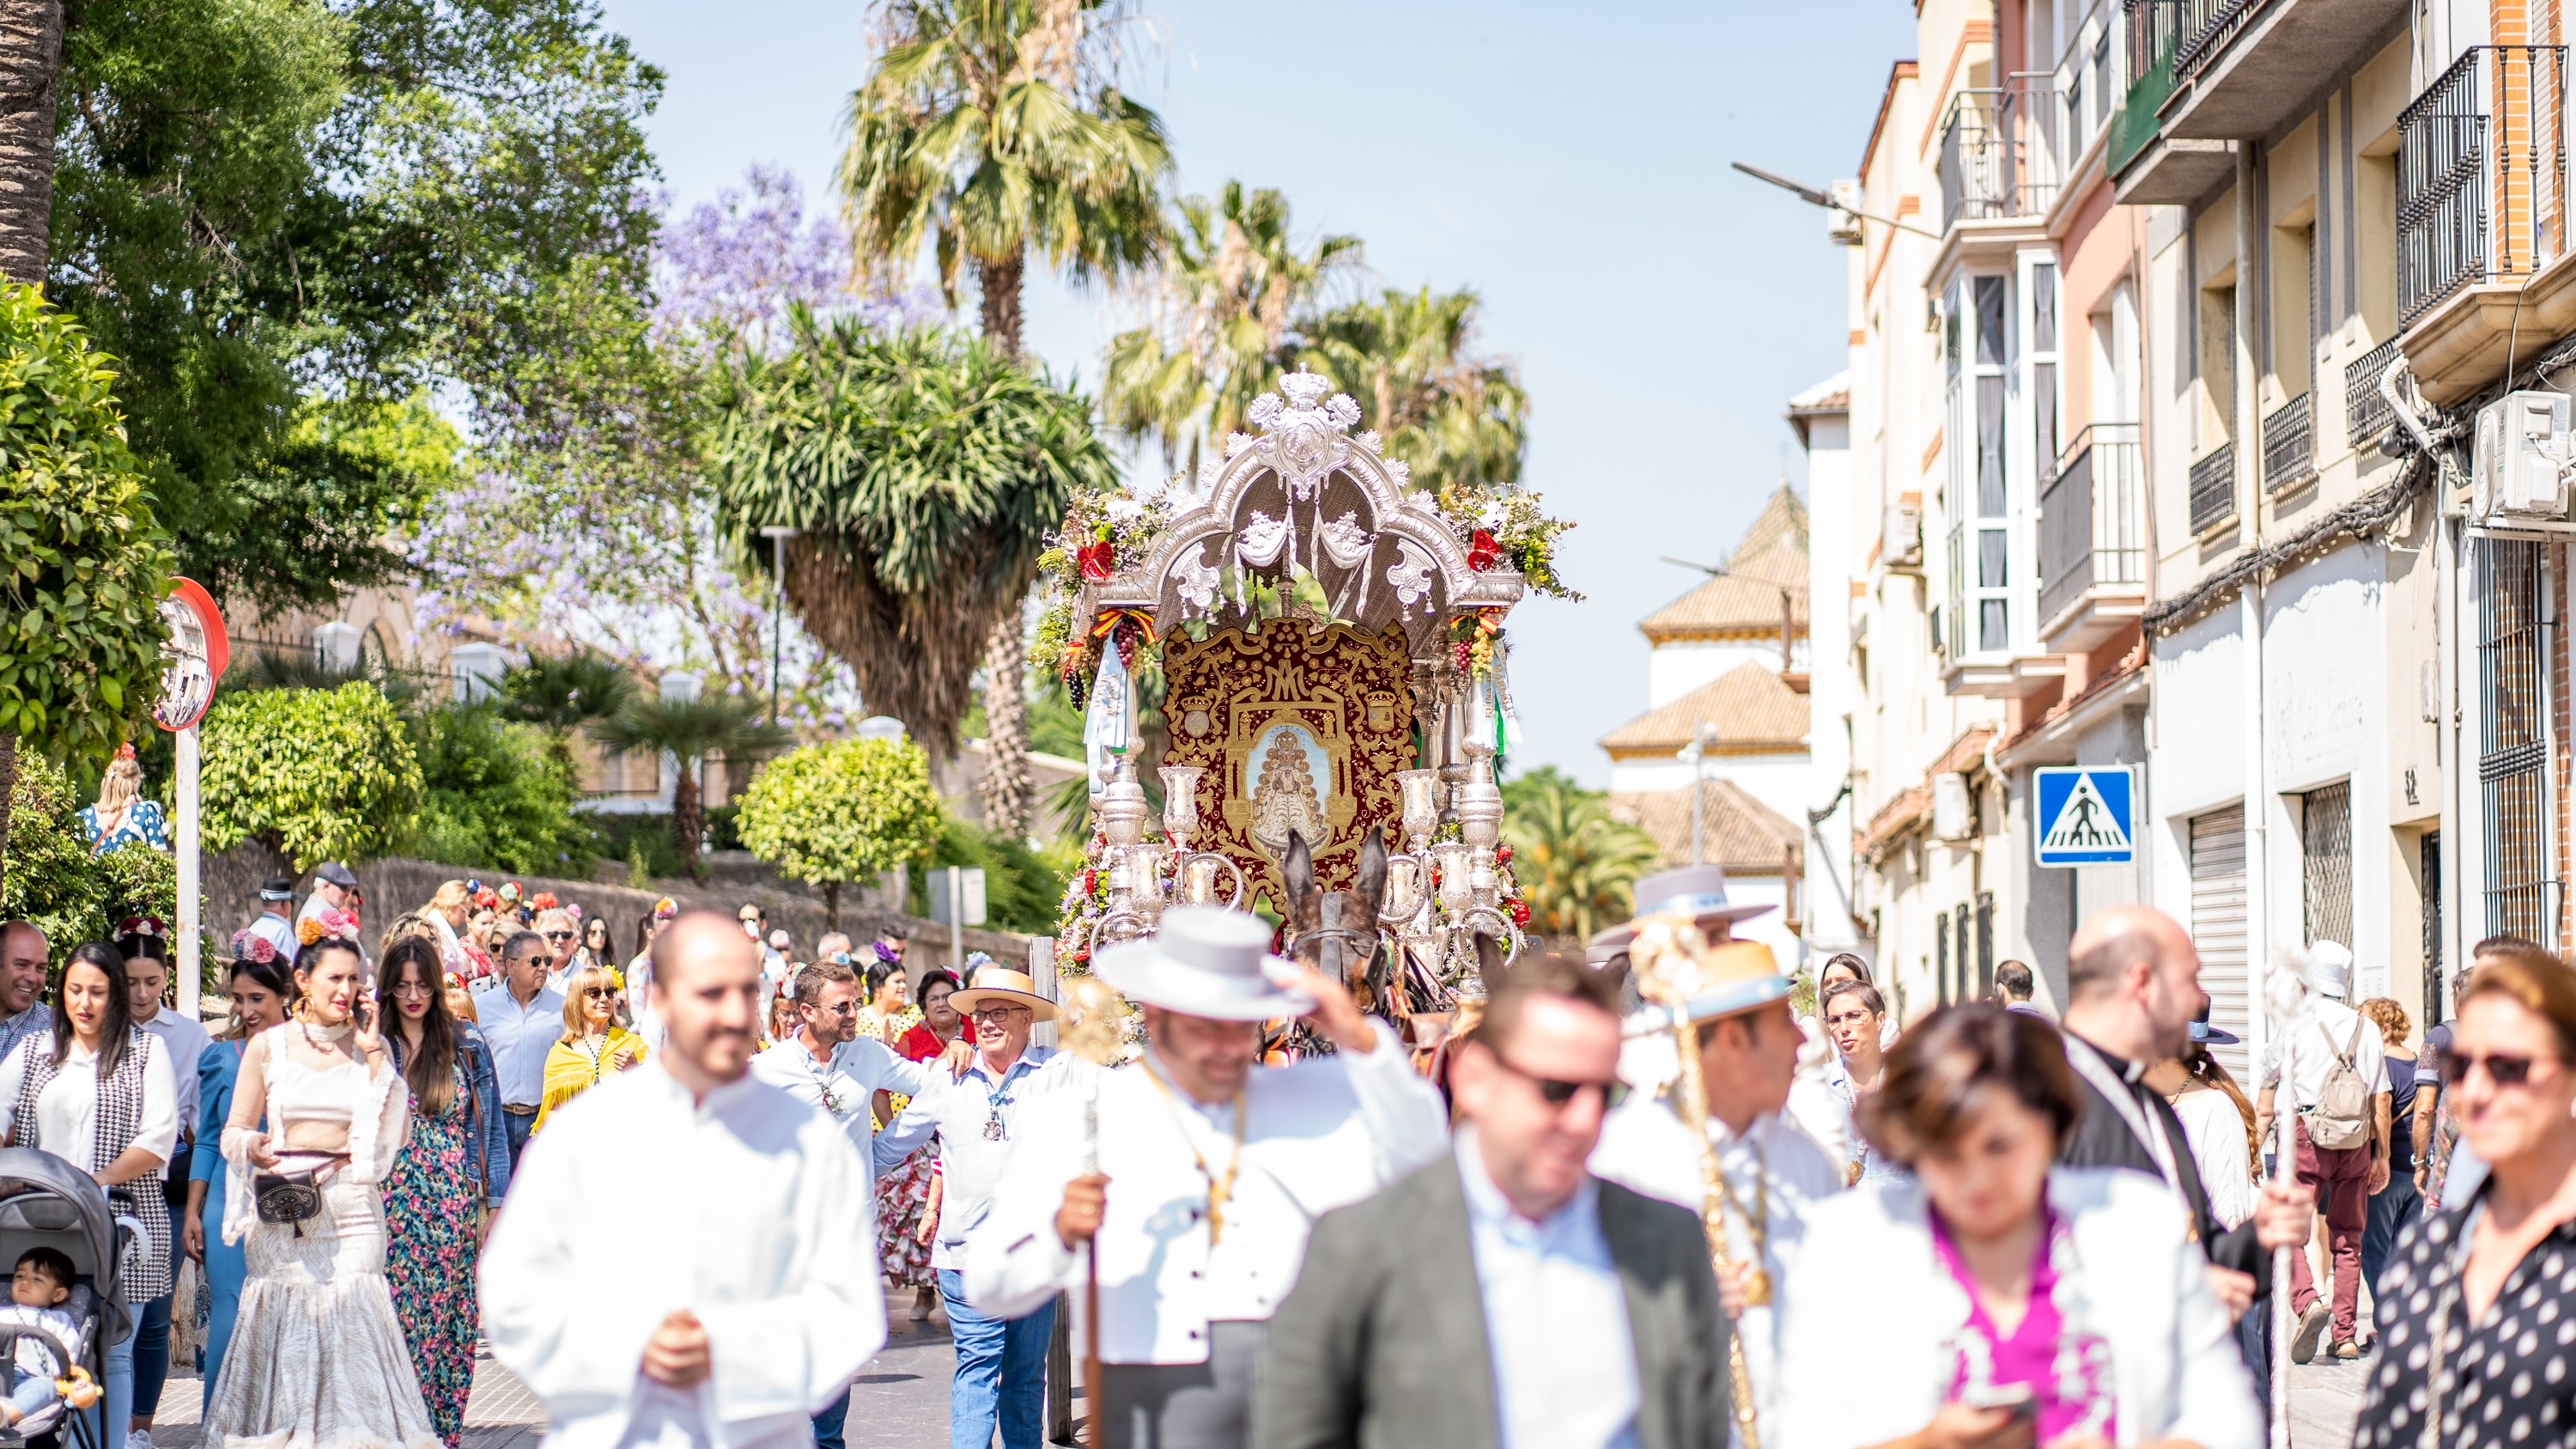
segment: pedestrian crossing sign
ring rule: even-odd
[[[2035,863],[2043,868],[2134,863],[2133,773],[2124,766],[2100,768],[2041,768],[2034,771],[2039,831],[2035,839]]]

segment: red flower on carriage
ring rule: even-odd
[[[1496,846],[1495,858],[1497,866],[1508,866],[1512,859],[1512,847],[1506,844]]]
[[[1498,562],[1502,554],[1501,546],[1492,533],[1482,529],[1472,531],[1468,560],[1471,569],[1479,572],[1489,570]]]
[[[1516,926],[1526,927],[1530,919],[1530,911],[1525,899],[1513,898],[1507,903],[1510,916]]]
[[[1104,539],[1085,546],[1077,552],[1076,559],[1082,577],[1087,581],[1104,582],[1112,578],[1115,570],[1115,552],[1113,543]]]

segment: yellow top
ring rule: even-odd
[[[611,1072],[646,1060],[649,1050],[639,1034],[612,1025],[603,1038],[586,1038],[576,1042],[559,1040],[550,1048],[545,1064],[540,1109],[530,1132],[542,1129],[552,1112]]]

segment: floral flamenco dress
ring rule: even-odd
[[[429,1115],[416,1095],[411,1098],[409,1133],[385,1182],[386,1278],[433,1428],[448,1449],[459,1449],[472,1386],[478,1315],[475,1275],[482,1190],[475,1177],[471,1087],[460,1051],[455,1072],[455,1093],[445,1114]]]
[[[876,1185],[876,1221],[882,1272],[892,1284],[916,1289],[937,1287],[936,1273],[931,1266],[931,1245],[921,1240],[920,1227],[930,1205],[939,1162],[936,1138],[919,1146],[898,1165],[880,1177]],[[931,1060],[943,1049],[936,1036],[923,1026],[919,1007],[907,1007],[896,1016],[894,1050],[912,1061]],[[882,1019],[872,1007],[861,1012],[860,1033],[883,1041]],[[905,1094],[889,1093],[892,1113],[899,1116],[909,1099]],[[877,1132],[890,1126],[891,1118],[872,1123]]]

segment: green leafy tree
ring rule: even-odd
[[[396,578],[406,562],[385,540],[453,475],[450,457],[407,445],[443,431],[422,390],[448,386],[469,404],[478,439],[498,455],[545,438],[585,386],[586,337],[563,326],[560,293],[591,286],[639,298],[646,292],[653,170],[641,127],[662,80],[602,28],[594,0],[157,0],[149,5],[71,5],[44,101],[53,140],[50,215],[34,236],[50,290],[121,363],[134,448],[187,571],[221,596],[270,609],[326,603],[347,588]]]
[[[936,255],[943,290],[954,309],[961,264],[975,269],[983,335],[1004,360],[1023,357],[1022,289],[1030,249],[1077,279],[1126,275],[1152,259],[1161,244],[1160,188],[1173,166],[1160,118],[1118,89],[1120,6],[1113,0],[891,0],[881,13],[884,49],[849,106],[849,137],[839,176],[861,268],[883,276],[905,273],[927,243]],[[1007,834],[1024,832],[1031,802],[1025,754],[1025,640],[1017,621],[977,610],[980,630],[940,644],[963,656],[927,661],[933,673],[965,676],[983,659],[988,730],[987,815]],[[937,727],[915,734],[943,755],[954,748],[954,710],[935,703],[924,713]],[[1007,580],[1014,605],[1033,579],[1033,549]],[[881,698],[863,677],[860,689],[875,708]],[[1005,539],[1001,556],[1018,555],[1017,539]],[[914,726],[915,713],[887,708]]]
[[[740,559],[749,562],[759,526],[788,524],[801,530],[786,551],[786,593],[808,633],[849,664],[870,710],[898,718],[935,758],[953,754],[978,658],[1004,619],[1016,620],[1039,554],[1077,494],[1117,487],[1116,465],[1090,425],[1088,401],[1013,362],[984,339],[926,330],[879,335],[846,316],[823,321],[800,309],[790,315],[794,346],[781,357],[743,356],[718,394],[709,446],[723,529]],[[1005,665],[1015,685],[1024,670]]]
[[[804,746],[770,762],[753,780],[740,805],[739,828],[744,847],[791,878],[823,886],[830,925],[837,930],[840,889],[845,882],[865,882],[921,859],[937,836],[943,817],[924,751],[906,741],[865,739]]]
[[[986,926],[1000,930],[1049,935],[1055,930],[1065,877],[1084,863],[1078,846],[1066,841],[1044,850],[1033,850],[1023,838],[980,827],[944,812],[926,863],[929,873],[951,866],[985,871]],[[925,872],[914,879],[910,907],[917,914],[929,914],[935,878]]]
[[[1585,789],[1552,767],[1543,767],[1505,785],[1504,835],[1513,852],[1511,869],[1531,912],[1530,933],[1554,940],[1580,942],[1629,915],[1633,882],[1656,864],[1657,850],[1642,828],[1612,818],[1605,795]]]
[[[637,698],[617,715],[593,722],[588,730],[595,743],[612,756],[642,752],[674,755],[679,765],[671,821],[674,840],[693,877],[703,875],[700,848],[706,826],[700,779],[701,766],[712,756],[731,763],[757,760],[788,744],[789,732],[762,719],[759,706],[743,696],[728,695],[697,699]]]
[[[0,285],[0,858],[8,853],[12,775],[19,755],[103,760],[143,722],[159,686],[164,629],[157,608],[168,587],[171,557],[144,495],[110,388],[115,375],[69,316],[46,305],[34,286]]]
[[[1362,403],[1366,425],[1382,433],[1384,456],[1407,463],[1414,487],[1434,492],[1457,486],[1494,487],[1518,483],[1526,444],[1527,398],[1511,365],[1501,360],[1472,353],[1479,298],[1471,291],[1440,294],[1425,288],[1413,294],[1388,289],[1380,297],[1339,307],[1308,322],[1298,361]]]
[[[169,854],[132,841],[103,856],[93,855],[77,813],[80,805],[62,769],[31,756],[23,762],[12,787],[12,813],[19,827],[0,882],[0,920],[24,918],[36,924],[54,944],[57,958],[78,941],[105,938],[119,921],[133,914],[152,914],[172,922],[176,917],[175,863]]]
[[[1244,412],[1289,363],[1299,324],[1311,318],[1315,302],[1336,277],[1354,274],[1362,259],[1360,239],[1329,234],[1302,251],[1290,235],[1290,206],[1276,189],[1246,190],[1231,180],[1215,198],[1187,196],[1174,203],[1167,230],[1168,246],[1148,295],[1156,314],[1151,325],[1117,334],[1107,348],[1101,407],[1105,421],[1130,435],[1157,438],[1167,467],[1186,463],[1185,477],[1196,478],[1204,450],[1220,449],[1227,434],[1245,430]]]
[[[421,807],[425,783],[412,739],[395,707],[371,683],[351,682],[331,690],[228,691],[210,710],[201,727],[203,839],[209,849],[226,850],[248,839],[299,873],[327,860],[358,862],[377,858],[409,843]]]
[[[581,795],[567,763],[553,757],[554,741],[534,728],[505,721],[491,702],[426,710],[412,722],[424,786],[418,848],[429,860],[513,872],[579,876],[586,872],[595,854],[593,834],[575,811]]]
[[[638,693],[634,676],[625,668],[595,651],[580,650],[532,657],[527,665],[511,670],[504,678],[500,711],[504,717],[541,729],[558,771],[570,780],[575,768],[572,742],[574,734],[594,721],[616,716],[635,700]]]

